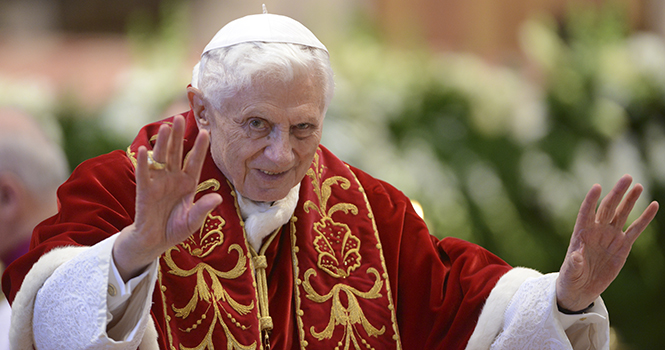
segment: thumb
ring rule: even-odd
[[[193,205],[190,209],[188,219],[188,227],[197,229],[202,225],[209,212],[212,210],[222,202],[222,196],[216,193],[210,193],[203,196],[197,201]],[[195,230],[191,230],[192,233]]]
[[[564,270],[566,280],[570,283],[574,283],[582,277],[584,269],[584,258],[582,253],[579,249],[574,251],[570,252],[568,257],[565,263],[567,265]]]
[[[571,261],[574,273],[577,275],[581,274],[581,272],[583,268],[584,263],[584,259],[582,253],[579,251],[573,251],[571,254]]]

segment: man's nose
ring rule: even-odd
[[[293,150],[290,132],[276,129],[272,131],[268,137],[269,143],[264,152],[267,158],[273,161],[276,165],[283,166],[287,166],[291,164],[295,156]]]

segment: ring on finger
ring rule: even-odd
[[[149,169],[156,170],[161,170],[165,168],[165,163],[157,162],[159,161],[154,160],[152,151],[151,150],[148,154],[148,165]]]

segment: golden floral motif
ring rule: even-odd
[[[226,222],[222,217],[208,213],[207,219],[201,227],[199,231],[198,235],[193,235],[180,244],[192,255],[201,258],[202,258],[208,255],[218,246],[222,244],[224,237],[222,229]],[[210,189],[217,190],[220,188],[220,182],[214,179],[210,179],[200,183],[197,187],[196,192],[197,193]]]
[[[319,165],[318,153],[314,158],[312,167],[308,170],[307,174],[312,180],[313,189],[318,199],[319,207],[311,200],[304,202],[304,209],[308,214],[310,210],[316,210],[322,218],[314,224],[314,230],[317,234],[314,240],[314,247],[318,253],[317,266],[332,276],[338,278],[343,278],[348,276],[361,265],[360,241],[352,232],[346,224],[336,222],[331,218],[335,212],[340,211],[357,215],[359,209],[352,203],[337,203],[327,209],[328,201],[332,193],[332,185],[338,185],[345,190],[350,189],[350,181],[342,176],[333,176],[322,181],[324,167]]]
[[[219,271],[204,263],[198,263],[194,268],[187,270],[180,268],[172,258],[172,253],[183,249],[192,256],[203,258],[212,253],[216,247],[220,246],[224,240],[224,234],[222,229],[226,222],[221,216],[209,214],[197,235],[196,233],[180,244],[168,250],[164,255],[164,261],[170,269],[166,272],[181,277],[196,276],[196,284],[189,301],[184,307],[178,307],[172,303],[171,308],[175,316],[184,320],[188,318],[197,307],[199,302],[205,302],[208,306],[205,312],[196,320],[192,320],[190,327],[179,331],[188,333],[200,326],[212,310],[212,318],[206,335],[199,345],[191,348],[180,345],[180,350],[214,350],[213,333],[218,323],[222,328],[227,338],[227,349],[256,350],[256,341],[249,345],[240,344],[224,321],[224,316],[236,327],[244,331],[250,328],[237,321],[225,305],[227,305],[239,315],[246,315],[254,309],[254,301],[248,305],[244,305],[233,299],[222,285],[220,279],[234,279],[240,277],[246,270],[247,259],[240,245],[232,244],[228,249],[227,253],[237,252],[238,259],[234,268],[226,272]],[[220,182],[212,178],[201,183],[197,186],[196,193],[210,189],[217,191],[220,187]]]
[[[352,234],[348,226],[343,223],[337,223],[328,217],[324,217],[318,222],[314,224],[314,229],[318,234],[314,241],[314,245],[319,254],[317,263],[319,267],[333,276],[338,277],[347,277],[354,270],[360,266],[360,253],[359,255],[360,240]]]
[[[366,292],[362,292],[352,287],[342,283],[336,284],[326,295],[320,295],[312,286],[309,281],[311,276],[316,277],[316,271],[311,267],[305,274],[303,283],[303,287],[306,292],[306,297],[311,300],[318,303],[322,303],[332,299],[332,304],[329,322],[323,331],[317,332],[313,325],[310,329],[311,334],[319,340],[328,339],[332,338],[334,330],[337,325],[342,325],[344,329],[342,340],[339,340],[337,349],[342,346],[344,350],[349,350],[352,343],[356,350],[361,349],[358,339],[366,348],[371,348],[367,342],[362,336],[356,326],[360,324],[368,336],[377,337],[385,333],[385,326],[378,329],[371,324],[366,318],[358,301],[357,297],[365,299],[376,299],[382,296],[380,292],[383,286],[383,283],[378,272],[375,268],[368,268],[367,273],[375,276],[375,280],[371,289]],[[344,306],[340,295],[343,291],[346,296],[347,306]]]
[[[202,258],[208,255],[218,246],[222,244],[224,237],[222,230],[221,230],[225,223],[225,220],[220,216],[216,216],[209,213],[205,223],[201,228],[198,235],[193,235],[180,244],[192,255],[201,258]]]
[[[200,324],[202,319],[206,319],[211,305],[213,313],[213,317],[206,336],[198,346],[191,348],[180,346],[181,350],[214,350],[212,335],[218,321],[227,337],[227,349],[250,350],[256,349],[256,341],[249,345],[242,345],[235,338],[224,321],[222,311],[231,321],[235,320],[224,304],[228,305],[240,315],[247,315],[254,307],[253,301],[248,305],[244,305],[233,299],[221,284],[220,279],[234,279],[242,275],[246,270],[246,259],[241,247],[236,243],[229,247],[228,252],[237,251],[238,259],[235,267],[229,271],[225,272],[219,271],[204,263],[200,263],[190,270],[184,270],[177,266],[172,257],[172,251],[179,250],[178,245],[165,252],[164,261],[170,269],[168,273],[181,277],[196,276],[196,285],[189,301],[185,306],[181,308],[171,305],[176,317],[187,319],[196,308],[199,302],[206,302],[209,306],[206,311],[198,320],[192,321],[192,327],[180,331],[189,332]],[[243,330],[249,328],[235,321],[235,326]],[[210,286],[206,281],[206,274],[210,282]]]

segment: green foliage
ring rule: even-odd
[[[134,60],[131,68],[116,93],[110,98],[108,103],[98,109],[92,110],[81,108],[80,103],[70,96],[62,99],[54,108],[64,134],[64,147],[71,166],[75,167],[86,159],[118,149],[125,150],[143,125],[168,116],[163,113],[172,104],[184,95],[185,89],[191,77],[189,72],[182,69],[187,53],[187,2],[179,0],[164,1],[158,23],[151,22],[149,17],[138,12],[133,16],[128,29],[128,38]]]
[[[392,183],[423,205],[427,223],[436,236],[457,236],[482,245],[514,265],[531,266],[545,272],[557,271],[564,257],[580,202],[593,183],[601,183],[606,191],[626,172],[645,186],[644,199],[637,203],[631,222],[653,198],[665,204],[665,45],[660,37],[643,33],[630,33],[619,7],[608,6],[593,10],[578,7],[560,24],[548,19],[525,23],[521,36],[524,51],[539,73],[538,84],[524,77],[522,71],[490,65],[474,56],[447,53],[438,55],[389,49],[364,35],[331,49],[338,90],[327,117],[323,143],[348,162]],[[665,342],[665,335],[656,328],[665,323],[665,311],[658,298],[665,293],[665,240],[662,233],[665,220],[663,209],[638,241],[621,274],[603,295],[623,348],[647,349]]]

